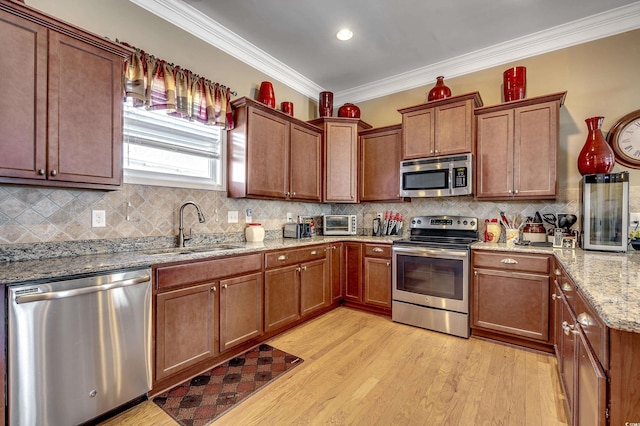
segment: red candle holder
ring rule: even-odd
[[[333,93],[328,91],[322,91],[319,96],[319,113],[320,117],[331,117],[333,114]]]
[[[292,102],[282,102],[281,105],[281,110],[285,113],[291,116],[295,115],[294,114],[294,106]]]
[[[503,72],[503,83],[504,101],[507,102],[524,99],[526,95],[526,68],[522,66],[516,66]]]

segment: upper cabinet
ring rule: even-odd
[[[0,147],[0,182],[9,183],[90,188],[115,189],[122,183],[122,133],[123,69],[124,59],[132,52],[125,47],[62,22],[22,4],[2,0],[0,10],[0,78],[0,133],[2,140]]]
[[[473,152],[474,144],[474,109],[483,105],[479,92],[474,92],[467,94],[443,99],[397,110],[402,114],[402,160]]]
[[[358,132],[372,128],[369,124],[358,119],[334,117],[325,117],[308,122],[324,130],[324,192],[323,201],[327,202],[348,203],[358,203],[358,195]]]
[[[517,101],[475,110],[477,121],[476,176],[476,199],[508,199],[513,198],[536,199],[554,199],[557,194],[557,150],[559,138],[559,110],[564,100],[566,92]]]
[[[402,201],[399,192],[400,183],[399,179],[399,168],[401,152],[402,128],[399,123],[398,125],[383,127],[360,132],[360,164],[359,189],[360,201]]]
[[[321,202],[322,174],[321,164],[322,152],[322,131],[316,127],[291,117],[279,111],[247,98],[242,98],[232,102],[235,116],[235,128],[228,132],[228,196],[234,198],[257,198],[308,201]]]

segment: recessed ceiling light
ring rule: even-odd
[[[337,32],[336,36],[339,40],[344,41],[351,39],[353,36],[353,32],[348,29],[344,28],[346,29],[341,29],[341,30]]]

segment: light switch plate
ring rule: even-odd
[[[634,212],[632,213],[630,213],[630,228],[632,228],[636,227],[640,228],[640,213]]]
[[[92,210],[92,227],[105,227],[106,225],[106,215],[105,210]]]
[[[238,223],[238,211],[228,211],[228,223]]]

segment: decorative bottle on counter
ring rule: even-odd
[[[265,234],[265,230],[260,223],[249,223],[245,231],[246,242],[263,242]]]
[[[615,163],[614,153],[602,134],[601,127],[604,117],[590,117],[585,120],[589,131],[587,139],[578,157],[578,169],[581,175],[592,174],[604,174],[609,173],[613,170]]]

